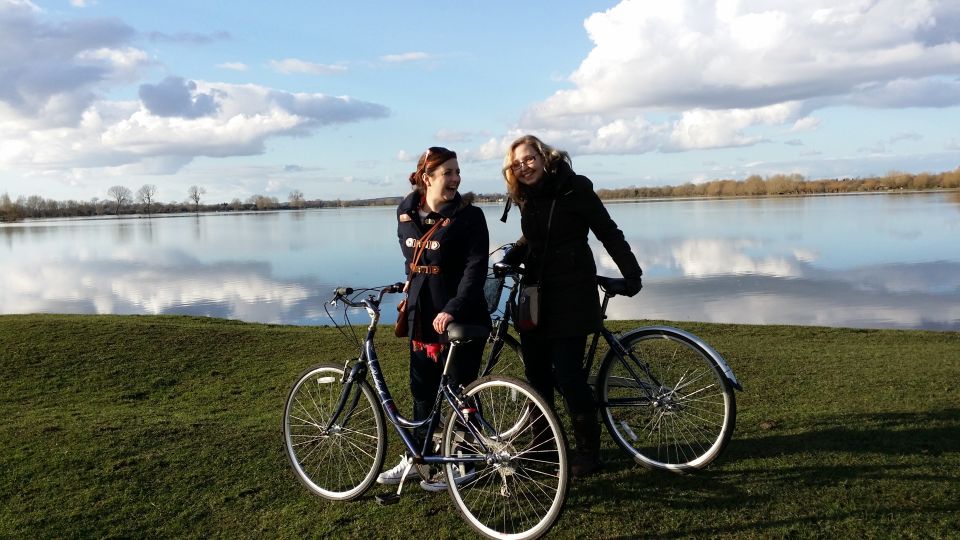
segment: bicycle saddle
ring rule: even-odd
[[[447,327],[447,335],[449,340],[461,342],[476,339],[486,339],[490,334],[490,328],[480,325],[471,325],[456,323],[450,323]]]

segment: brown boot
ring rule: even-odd
[[[571,475],[575,478],[585,477],[595,473],[603,466],[599,456],[600,442],[600,426],[595,413],[573,414],[572,423],[573,431],[576,447],[571,463]]]

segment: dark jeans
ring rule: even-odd
[[[414,351],[411,342],[410,349],[410,386],[413,404],[413,420],[426,419],[431,412],[436,399],[447,351],[440,355],[439,361],[435,362],[423,351]],[[485,340],[477,340],[457,346],[457,350],[448,374],[451,385],[455,390],[458,385],[466,386],[478,377]],[[428,429],[424,426],[414,430],[414,438],[418,448],[422,448]]]
[[[545,338],[535,333],[521,333],[521,347],[525,368],[525,374],[528,381],[552,406],[554,402],[554,385],[560,388],[571,415],[595,413],[596,408],[594,393],[587,381],[588,374],[584,368],[584,353],[587,339],[587,335],[564,338]]]

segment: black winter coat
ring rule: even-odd
[[[459,323],[490,326],[490,318],[483,291],[488,265],[489,235],[483,211],[463,200],[459,194],[451,201],[422,220],[418,212],[422,195],[413,191],[398,205],[398,239],[405,259],[404,274],[412,277],[408,293],[408,310],[410,337],[427,343],[434,343],[442,341],[431,326],[438,312],[447,312]],[[438,228],[430,240],[437,242],[436,249],[426,248],[417,265],[438,265],[442,271],[438,274],[409,273],[409,266],[413,259],[415,242],[430,229],[434,220],[450,218],[449,224]]]
[[[588,178],[575,174],[566,162],[562,162],[554,173],[549,172],[532,188],[522,187],[520,206],[522,236],[517,242],[517,246],[506,255],[505,260],[515,264],[523,262],[527,273],[524,279],[529,283],[541,283],[540,325],[535,331],[547,337],[584,335],[597,331],[601,325],[600,305],[596,277],[597,270],[592,252],[588,244],[588,232],[592,231],[614,261],[624,278],[640,280],[642,271],[623,233],[609,215]],[[556,202],[548,236],[547,227],[551,205],[555,198]]]

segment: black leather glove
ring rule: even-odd
[[[639,293],[642,288],[642,278],[638,276],[634,277],[625,278],[626,285],[626,289],[624,293],[627,297],[632,297]]]
[[[524,262],[526,251],[525,247],[516,247],[516,246],[505,252],[501,262],[514,266],[518,266]]]

